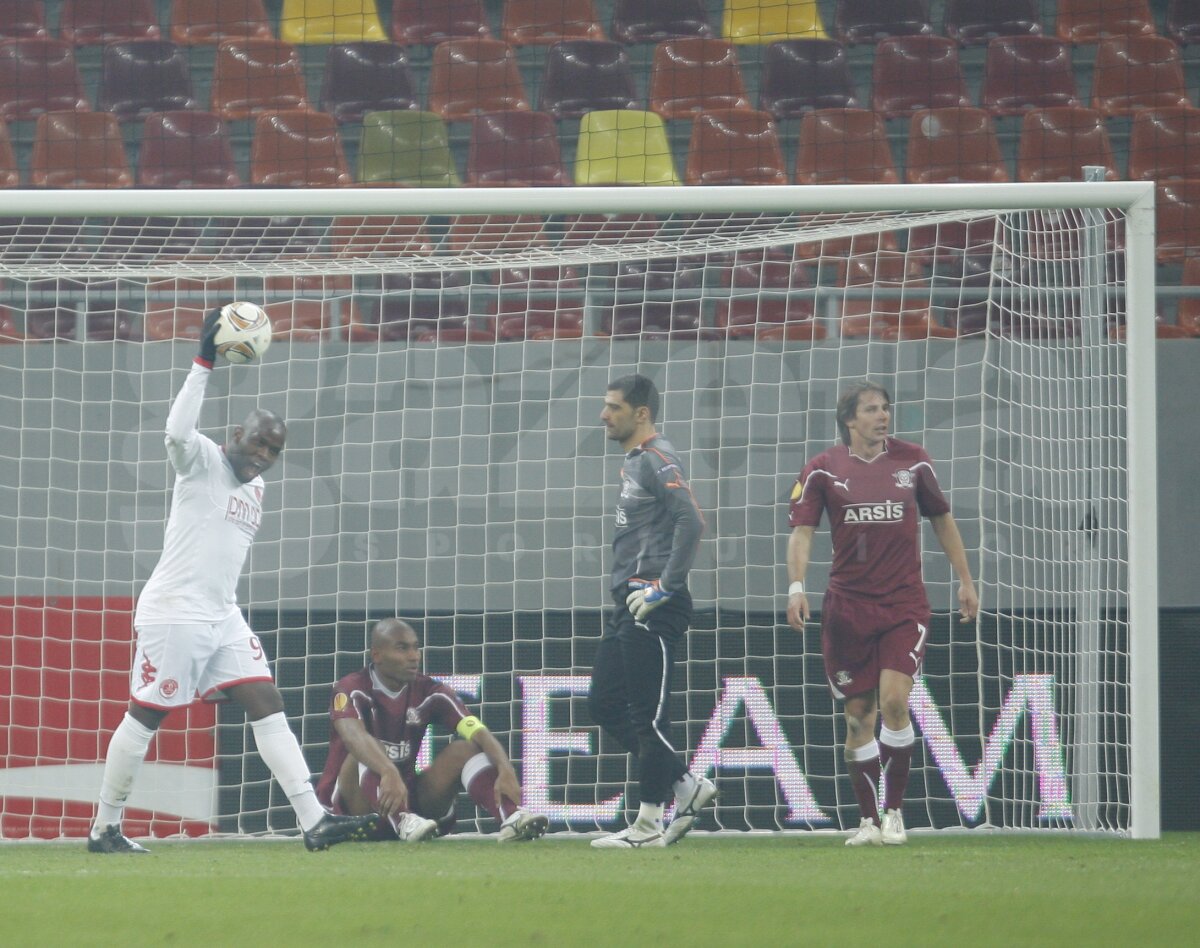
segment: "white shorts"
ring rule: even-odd
[[[263,646],[246,623],[240,612],[236,612],[217,623],[158,624],[136,627],[136,647],[130,681],[131,698],[138,704],[162,710],[185,706],[216,691],[241,683],[273,680]]]

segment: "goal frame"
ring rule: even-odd
[[[1126,214],[1125,260],[1127,415],[1129,509],[1138,515],[1129,517],[1130,747],[1131,838],[1157,838],[1160,832],[1156,407],[1155,374],[1155,190],[1153,182],[1070,182],[1064,183],[682,187],[402,189],[373,188],[248,190],[105,190],[9,191],[5,196],[7,217],[304,216],[370,215],[663,214],[714,214],[739,212],[968,211],[1009,211],[1112,208]]]

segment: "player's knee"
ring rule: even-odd
[[[848,743],[857,746],[865,742],[874,736],[875,715],[873,714],[857,715],[847,714],[846,719],[848,735]]]
[[[621,709],[612,702],[607,700],[595,690],[591,690],[588,694],[587,702],[589,711],[593,721],[599,726],[603,728],[611,727],[619,723],[621,719]]]

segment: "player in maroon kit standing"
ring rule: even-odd
[[[811,615],[804,585],[814,531],[824,512],[828,512],[834,551],[829,584],[823,603],[821,636],[826,675],[835,698],[842,699],[847,723],[846,757],[861,816],[860,827],[846,845],[903,844],[907,840],[901,810],[915,740],[907,702],[924,657],[931,613],[920,571],[919,517],[927,517],[959,580],[958,601],[962,623],[974,621],[980,606],[960,534],[924,448],[888,436],[892,402],[885,387],[866,381],[852,386],[839,397],[836,416],[843,443],[811,459],[799,476],[791,496],[789,523],[793,530],[788,543],[788,620],[800,632]],[[885,797],[881,821],[878,790],[882,771]],[[883,718],[878,742],[874,734],[879,710]]]
[[[341,679],[334,687],[330,711],[333,728],[327,761],[317,787],[317,798],[338,811],[354,814],[377,812],[385,819],[381,831],[404,842],[418,842],[449,831],[454,822],[453,814],[457,793],[464,787],[474,802],[500,822],[499,842],[533,840],[545,834],[549,819],[520,807],[521,789],[507,753],[477,717],[471,714],[453,689],[420,672],[420,645],[414,629],[398,618],[378,621],[371,630],[370,665]],[[428,768],[417,774],[416,761],[426,730],[432,722],[461,737],[439,753]]]

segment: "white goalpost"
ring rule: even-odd
[[[262,365],[220,367],[210,383],[200,428],[217,439],[257,404],[288,419],[289,444],[267,483],[263,519],[238,596],[271,658],[290,718],[315,773],[324,761],[331,684],[363,664],[368,623],[391,614],[411,620],[423,638],[425,670],[455,685],[517,762],[527,806],[549,814],[553,833],[607,830],[623,818],[631,790],[625,756],[601,739],[586,710],[587,678],[603,618],[619,455],[598,424],[606,382],[634,370],[652,376],[664,395],[660,427],[681,451],[709,526],[689,582],[697,611],[676,676],[676,744],[722,791],[704,830],[778,832],[850,829],[858,820],[841,753],[845,725],[824,681],[817,634],[792,632],[784,615],[787,492],[805,460],[834,442],[837,393],[866,376],[890,388],[895,435],[926,446],[962,531],[984,604],[978,623],[957,623],[951,568],[927,532],[922,564],[935,615],[925,669],[912,694],[918,742],[904,813],[909,828],[1100,832],[1147,839],[1159,835],[1158,645],[1153,183],[1097,183],[790,187],[8,192],[0,233],[0,416],[0,668],[10,687],[0,702],[0,838],[82,836],[90,819],[105,745],[127,702],[133,603],[160,553],[171,479],[161,434],[196,343],[187,337],[210,307],[239,298],[265,304],[277,333]],[[256,755],[237,709],[202,702],[167,721],[130,802],[129,835],[292,833],[292,811]],[[818,613],[832,554],[823,525],[808,578]],[[464,797],[460,830],[492,828]]]

